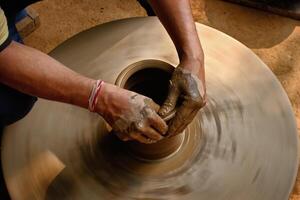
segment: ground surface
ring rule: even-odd
[[[213,0],[192,0],[193,13],[196,21],[208,25],[224,32],[240,41],[253,50],[271,69],[276,75],[284,87],[292,103],[297,120],[299,135],[300,133],[300,22],[290,19],[221,1]],[[59,44],[79,32],[101,23],[122,18],[147,15],[135,0],[112,0],[108,1],[102,0],[44,0],[43,2],[32,5],[40,15],[41,23],[41,27],[25,39],[25,43],[47,53]],[[290,200],[300,200],[300,178],[299,176]]]

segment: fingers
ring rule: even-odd
[[[117,132],[115,133],[119,139],[125,142],[128,141],[136,140],[142,143],[149,144],[157,142],[157,140],[149,138],[148,137],[144,135],[139,132],[135,132],[130,134],[131,135],[127,135],[120,133]],[[155,136],[153,136],[157,138],[159,137]]]
[[[131,138],[140,142],[141,143],[149,144],[154,143],[157,141],[158,140],[156,140],[149,138],[141,133],[139,132],[134,132],[136,133],[131,133],[130,136]]]
[[[159,132],[152,128],[148,122],[145,121],[142,123],[137,124],[137,133],[138,131],[140,135],[141,134],[145,137],[156,142],[157,141],[163,139],[163,137]],[[163,123],[164,123],[164,121],[160,119]],[[164,130],[165,132],[167,131],[165,130]],[[147,142],[149,142],[148,140]]]
[[[148,120],[150,124],[160,135],[164,135],[166,134],[168,129],[168,125],[166,123],[157,113],[153,113],[153,114]]]
[[[170,121],[169,125],[168,136],[171,135],[176,135],[182,132],[193,119],[197,113],[200,108],[197,102],[189,101],[185,101],[178,109],[174,118]]]
[[[123,141],[128,141],[133,139],[128,136],[118,132],[115,132],[115,133],[119,139]]]
[[[145,111],[144,116],[145,118],[141,122],[137,124],[137,128],[139,132],[140,131],[145,135],[151,139],[157,140],[161,140],[163,138],[162,135],[166,134],[168,127],[166,123],[156,112],[158,111],[159,107],[155,102],[151,100],[146,104],[149,106],[148,108],[143,111]]]
[[[146,124],[149,124],[145,122],[143,123],[138,123],[135,128],[136,130],[129,133],[128,134],[116,133],[119,138],[123,141],[136,140],[142,143],[144,143],[149,144],[154,143],[164,138],[161,134],[149,125]],[[166,133],[167,129],[168,128],[164,127],[164,133]],[[165,123],[163,120],[161,121],[164,123]],[[159,115],[158,117],[160,118]],[[165,126],[167,126],[166,124]]]
[[[189,118],[184,121],[180,123],[176,122],[173,123],[176,124],[177,127],[174,126],[175,131],[174,132],[175,135],[182,133],[186,128],[192,121],[196,115],[197,115],[198,111],[192,111],[189,115],[188,113]]]
[[[175,108],[177,100],[180,94],[179,90],[174,86],[172,82],[170,82],[170,86],[168,96],[164,103],[161,107],[158,112],[160,116],[164,117],[170,113],[168,112],[170,112]]]
[[[162,137],[164,136],[160,136],[162,135],[157,132],[157,131],[150,127],[147,127],[149,128],[145,128],[144,131],[143,129],[141,133],[148,138],[154,140],[154,141],[158,141],[164,138]]]

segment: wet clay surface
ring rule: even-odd
[[[197,77],[192,75],[189,71],[185,70],[178,66],[174,71],[171,79],[169,85],[169,91],[168,96],[158,112],[163,118],[171,113],[177,105],[177,111],[173,119],[170,120],[169,125],[168,132],[168,136],[174,136],[180,134],[185,128],[194,118],[200,109],[200,108],[204,107],[205,103],[205,92],[204,87],[201,81]]]
[[[193,13],[196,21],[203,23],[216,28],[237,39],[253,50],[270,68],[276,74],[286,91],[292,103],[293,108],[297,118],[298,127],[300,127],[300,85],[299,81],[300,73],[300,22],[286,18],[225,2],[210,0],[192,0]],[[41,18],[41,27],[37,30],[25,40],[26,44],[37,48],[45,52],[48,52],[65,40],[75,34],[98,24],[117,19],[127,17],[142,16],[146,14],[140,6],[133,0],[114,0],[108,1],[100,0],[96,1],[60,0],[46,0],[33,6],[39,13]],[[291,199],[295,200],[300,198],[300,181],[298,181],[295,186]]]

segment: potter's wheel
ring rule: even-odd
[[[12,199],[128,199],[241,200],[279,200],[288,199],[295,180],[298,162],[297,157],[297,132],[293,113],[288,98],[280,84],[265,64],[253,53],[241,43],[218,31],[203,25],[197,24],[198,29],[206,57],[205,61],[208,98],[208,105],[199,112],[196,118],[177,140],[178,144],[171,154],[156,160],[143,159],[143,155],[132,154],[127,144],[120,141],[112,134],[102,118],[83,109],[69,105],[40,99],[27,117],[6,129],[4,134],[2,155],[4,174]],[[65,42],[53,51],[51,55],[77,72],[95,78],[101,78],[108,82],[121,84],[146,66],[151,69],[135,77],[131,84],[138,84],[146,75],[162,85],[166,82],[152,69],[158,67],[161,72],[170,70],[178,64],[176,51],[165,30],[156,18],[136,18],[111,22],[81,33]],[[160,151],[156,147],[153,152]]]

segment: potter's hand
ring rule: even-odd
[[[204,69],[203,64],[195,62],[191,63],[187,62],[181,62],[181,64],[177,67],[173,73],[170,83],[168,96],[162,107],[160,108],[159,113],[162,117],[167,116],[175,107],[180,96],[182,98],[182,102],[178,106],[175,117],[170,121],[167,135],[172,136],[181,133],[186,127],[193,119],[196,115],[200,108],[202,108],[206,103],[206,97],[205,80]]]
[[[169,125],[168,135],[179,134],[189,124],[197,113],[197,112],[205,103],[205,85],[203,61],[204,61],[204,55],[193,18],[189,0],[182,0],[178,1],[170,0],[149,0],[150,4],[164,26],[172,40],[176,48],[180,62],[179,68],[174,72],[168,98],[159,113],[163,116],[175,107],[175,105],[179,96],[183,96],[183,102],[178,109],[175,118],[173,118]]]
[[[111,84],[105,83],[101,89],[101,95],[99,95],[99,99],[95,111],[105,118],[106,121],[111,125],[113,129],[116,133],[119,138],[125,141],[128,140],[136,140],[142,143],[153,143],[157,141],[162,139],[168,128],[166,124],[157,113],[159,106],[152,101],[151,99],[144,96],[115,86]]]

